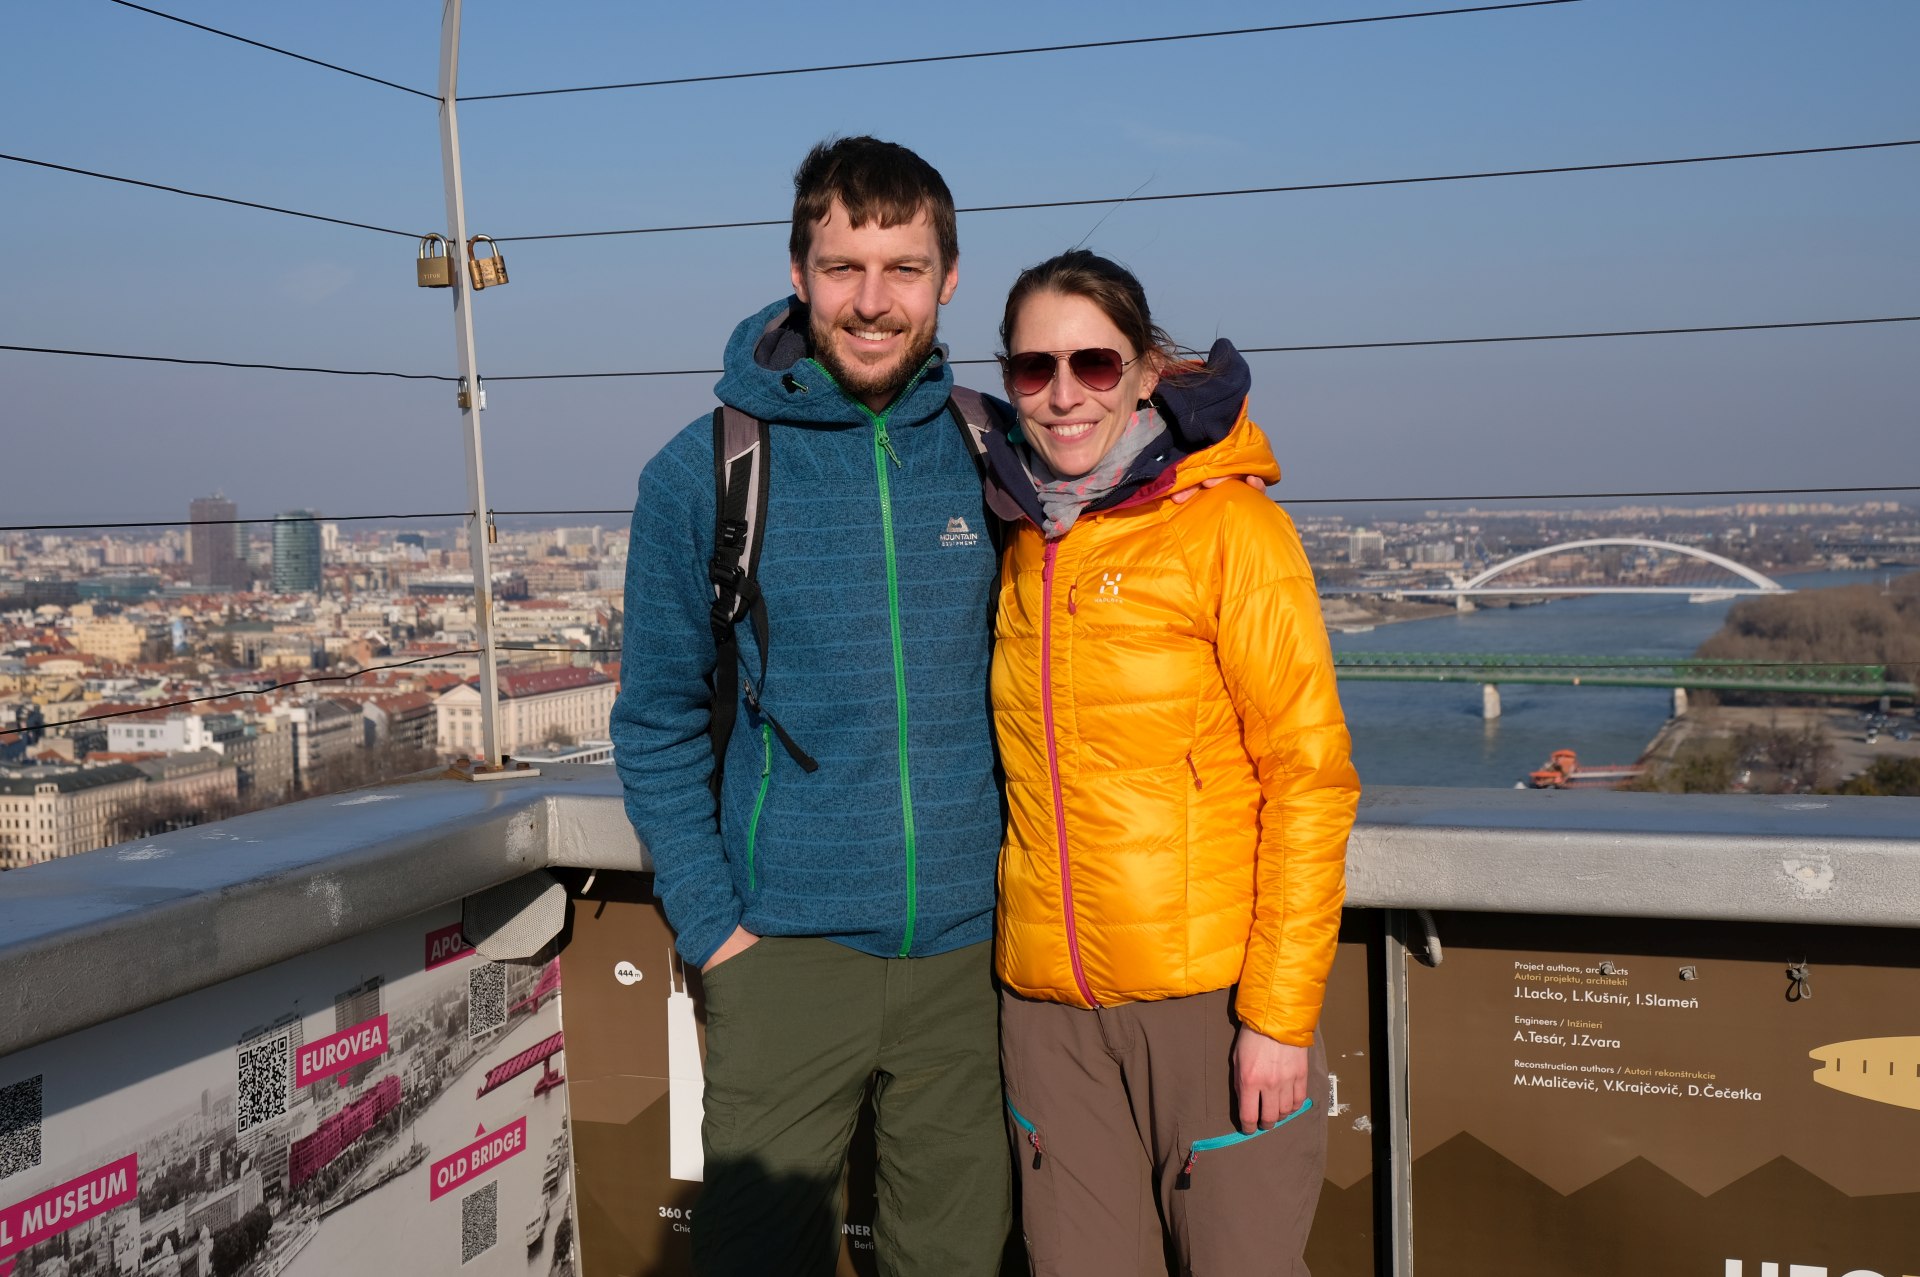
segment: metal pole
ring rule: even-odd
[[[1408,913],[1403,909],[1384,910],[1381,995],[1383,1002],[1386,1066],[1384,1116],[1388,1126],[1387,1205],[1390,1212],[1384,1236],[1375,1234],[1376,1254],[1383,1252],[1389,1265],[1383,1270],[1397,1277],[1411,1277],[1413,1270],[1413,1202],[1410,1101],[1410,1028],[1407,969]],[[1376,1162],[1376,1180],[1382,1171]]]
[[[497,719],[498,703],[495,637],[493,630],[490,555],[493,525],[486,495],[481,424],[485,393],[478,374],[470,279],[463,259],[468,236],[464,204],[456,98],[461,27],[462,0],[445,0],[442,20],[439,81],[441,140],[447,216],[450,232],[449,255],[455,258],[452,293],[460,383],[460,401],[470,502],[469,551],[474,580],[474,605],[480,648],[480,685],[483,758],[476,761],[493,770],[501,766]]]

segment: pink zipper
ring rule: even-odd
[[[1065,927],[1072,971],[1078,989],[1090,1007],[1098,1006],[1085,977],[1077,937],[1062,788],[1056,740],[1051,679],[1052,633],[1052,603],[1058,542],[1050,540],[1045,545],[1043,573],[1043,598],[1040,677],[1044,726],[1053,799],[1055,824],[1060,866]]]

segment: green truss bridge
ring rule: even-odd
[[[1578,656],[1526,654],[1365,652],[1335,652],[1338,677],[1346,681],[1479,683],[1483,688],[1483,710],[1488,718],[1499,717],[1499,683],[1673,689],[1677,712],[1684,712],[1686,690],[1789,692],[1826,695],[1915,699],[1915,683],[1888,679],[1885,665]]]

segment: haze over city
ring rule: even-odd
[[[1920,13],[1904,3],[1645,3],[1564,5],[1156,45],[467,104],[462,113],[471,229],[500,236],[785,217],[793,162],[822,135],[871,131],[912,145],[939,165],[964,206],[1359,180],[1892,141],[1914,133],[1909,58]],[[1217,332],[1254,346],[1883,317],[1910,314],[1920,274],[1908,216],[1920,189],[1914,150],[1894,149],[1636,170],[962,216],[963,282],[942,329],[957,358],[989,356],[1004,288],[1020,266],[1082,239],[1139,271],[1176,338],[1204,347]],[[1911,453],[1913,327],[1894,325],[1465,347],[1254,355],[1253,413],[1273,431],[1289,497],[1815,486],[1911,481],[1890,464]],[[16,345],[448,375],[454,368],[445,296],[414,288],[413,241],[0,162],[12,257],[0,341]],[[13,155],[417,232],[444,221],[433,104],[103,2],[33,8],[16,15],[0,90]],[[179,367],[3,352],[9,471],[8,524],[181,517],[188,499],[221,489],[250,517],[307,507],[332,515],[461,509],[465,502],[452,388],[440,383]],[[718,41],[711,11],[600,4],[531,10],[482,2],[468,9],[460,90],[475,94],[1370,16],[1393,7],[1332,0],[1315,5],[1226,3],[1190,17],[1147,3],[901,12],[852,40],[832,23],[794,23],[784,9],[732,13]],[[513,281],[476,302],[483,373],[710,369],[733,322],[787,289],[782,226],[505,244]],[[493,385],[484,425],[497,508],[624,508],[644,458],[712,401],[706,375]],[[186,16],[410,86],[432,89],[438,6],[340,5],[321,13],[207,2]]]

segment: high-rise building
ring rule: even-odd
[[[1363,528],[1356,528],[1349,533],[1349,561],[1356,566],[1380,566],[1384,559],[1385,545],[1384,533]]]
[[[317,511],[295,510],[276,515],[273,527],[272,589],[276,594],[318,592],[321,580],[322,548]]]
[[[233,522],[237,517],[237,505],[217,493],[213,496],[194,499],[190,504],[189,553],[191,561],[191,583],[197,587],[212,589],[244,589],[250,581],[241,547],[241,526]]]

